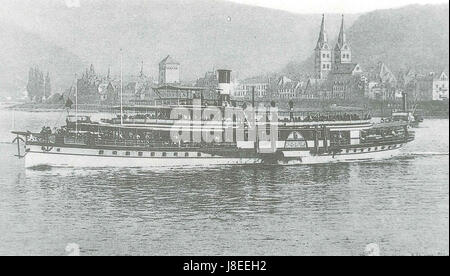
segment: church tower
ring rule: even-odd
[[[330,71],[332,62],[332,52],[328,42],[327,36],[325,31],[324,22],[324,15],[322,15],[322,19],[319,36],[315,50],[315,68],[316,78],[321,79],[325,79]]]
[[[346,40],[346,37],[344,27],[344,15],[342,15],[342,21],[337,43],[334,49],[334,60],[336,64],[338,64],[351,63],[352,61],[351,49]]]

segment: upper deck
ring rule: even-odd
[[[246,120],[248,113],[241,107],[234,107],[228,106],[224,107],[210,106],[205,105],[201,106],[185,105],[187,106],[133,106],[115,107],[116,118],[102,120],[103,123],[110,124],[120,124],[124,126],[146,127],[166,126],[170,126],[177,122],[177,124],[184,120],[186,124],[194,123],[198,125],[207,122],[211,125],[211,120],[202,116],[201,120],[194,116],[195,109],[201,112],[208,108],[220,108],[221,114],[225,114],[225,109],[229,109],[232,113],[242,112]],[[276,124],[281,127],[297,127],[332,126],[352,126],[371,127],[371,117],[367,111],[360,108],[338,107],[331,107],[326,109],[306,108],[287,110],[277,110],[277,121],[269,124]],[[181,116],[177,114],[173,114],[172,111],[181,108],[186,109],[188,116]],[[223,124],[221,123],[232,120],[223,116],[218,123]],[[256,111],[256,121],[261,121],[262,115]],[[267,115],[269,110],[267,107]],[[265,122],[269,123],[267,119]]]

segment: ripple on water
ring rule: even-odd
[[[343,255],[361,255],[369,243],[377,243],[381,254],[448,254],[449,241],[448,174],[448,133],[448,120],[426,120],[424,128],[416,129],[417,140],[406,147],[403,156],[379,162],[301,166],[228,166],[167,169],[121,168],[48,168],[37,170],[24,170],[23,161],[12,157],[15,152],[14,145],[0,143],[0,254],[41,254],[64,255],[67,243],[78,243],[84,255],[144,254],[181,255],[189,254],[278,255],[288,254]],[[32,129],[44,114],[28,116],[29,122],[17,122],[26,129]],[[11,138],[4,131],[0,137]]]

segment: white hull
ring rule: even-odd
[[[259,164],[263,163],[263,159],[252,157],[247,158],[231,157],[221,157],[193,151],[191,152],[145,152],[141,153],[131,151],[131,152],[106,150],[100,154],[99,150],[93,149],[67,148],[54,148],[49,151],[44,151],[38,146],[28,146],[28,152],[25,157],[25,164],[26,168],[41,166],[68,167],[169,167],[192,166],[231,165]],[[400,150],[403,145],[397,145],[389,149],[376,148],[378,149],[361,148],[356,151],[345,152],[334,155],[330,154],[324,155],[311,155],[309,151],[283,151],[285,159],[277,162],[281,165],[313,164],[368,161],[387,159],[400,154]]]
[[[55,154],[44,152],[29,152],[25,157],[25,167],[29,168],[41,166],[64,167],[170,167],[193,166],[229,165],[240,165],[261,163],[261,160],[256,158],[236,158],[214,157],[129,157],[107,156],[83,155],[85,154],[76,155],[60,153],[61,154]]]
[[[400,147],[396,149],[386,150],[374,152],[358,153],[341,154],[333,156],[334,155],[323,155],[317,156],[307,155],[303,156],[290,160],[284,161],[280,161],[279,164],[287,165],[308,164],[340,163],[359,162],[366,161],[374,161],[387,159],[392,158],[401,154]]]

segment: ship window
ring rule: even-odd
[[[154,157],[155,156],[155,152],[151,152],[151,156]]]
[[[382,146],[381,149],[384,150],[385,148],[385,146]]]
[[[199,151],[197,154],[198,157],[201,157],[201,153]]]
[[[368,147],[368,151],[371,151],[373,149],[369,148]]]
[[[174,152],[174,155],[175,157],[178,156],[178,152]]]
[[[127,156],[130,156],[130,152],[125,152],[126,157]]]
[[[97,154],[102,155],[104,154],[104,150],[99,150],[99,153]]]
[[[143,156],[143,152],[138,152],[138,156],[142,157]]]
[[[62,150],[59,148],[57,148],[56,151],[59,152]]]
[[[389,146],[388,145],[388,149],[391,149],[393,147]]]
[[[364,149],[360,149],[361,152],[364,152]]]
[[[379,150],[378,149],[378,147],[375,147],[375,151]]]
[[[187,151],[185,154],[185,157],[189,157],[189,153]]]
[[[351,151],[348,149],[347,148],[346,153],[349,153]]]
[[[357,149],[354,149],[353,152],[356,153],[357,151]]]
[[[166,157],[167,155],[166,151],[165,153],[164,151],[162,154],[163,157]]]
[[[113,151],[112,153],[113,155],[117,155],[117,151]]]

